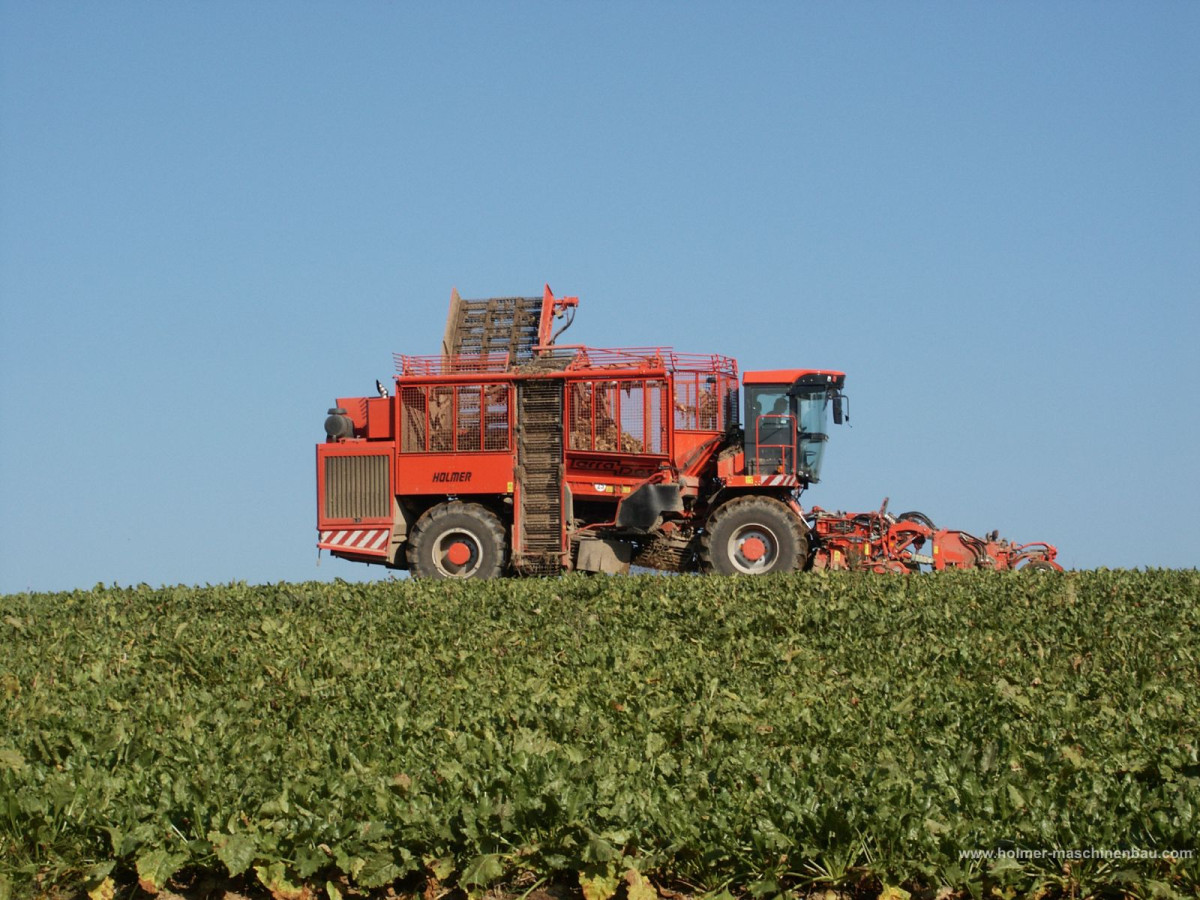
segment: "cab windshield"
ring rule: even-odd
[[[826,443],[828,439],[828,426],[830,399],[827,390],[821,389],[802,393],[795,398],[798,405],[799,430],[798,439],[798,474],[804,475],[812,482],[819,482],[819,475]]]

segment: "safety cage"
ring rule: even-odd
[[[510,451],[512,446],[511,385],[504,383],[459,383],[407,386],[400,387],[400,453],[465,453]]]

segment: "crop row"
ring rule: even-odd
[[[88,888],[138,880],[152,892],[186,869],[244,875],[285,897],[433,878],[474,892],[500,881],[526,884],[546,876],[578,878],[590,900],[670,882],[761,898],[817,886],[902,886],[909,890],[1186,893],[1200,882],[1196,835],[1200,830],[1200,573],[1103,571],[1065,574],[951,573],[936,577],[584,578],[450,585],[408,582],[149,589],[142,587],[0,597],[0,633],[9,651],[0,666],[0,896],[38,884]],[[1084,850],[1126,851],[1106,858],[1062,859]]]

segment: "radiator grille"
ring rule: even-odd
[[[326,518],[389,518],[391,514],[391,494],[388,475],[388,455],[338,456],[325,458],[325,479],[324,514]]]

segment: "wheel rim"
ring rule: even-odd
[[[462,529],[452,529],[439,536],[433,549],[433,561],[440,574],[450,578],[466,578],[472,576],[481,567],[483,556],[482,547],[477,537],[470,532]]]
[[[774,532],[762,524],[755,523],[744,525],[734,530],[727,543],[727,556],[735,570],[744,574],[761,574],[771,570],[779,556],[779,541]]]

